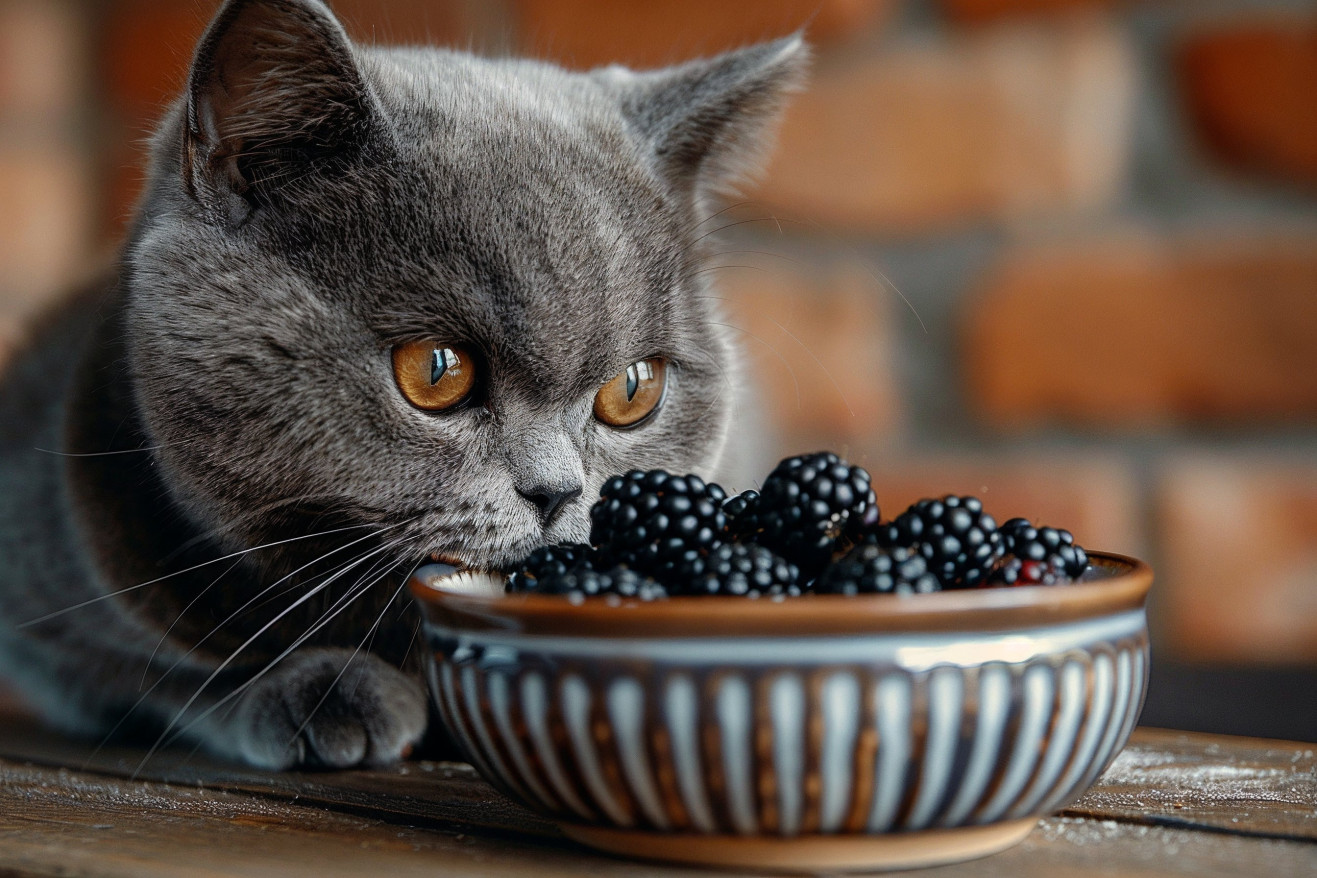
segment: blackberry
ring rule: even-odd
[[[523,578],[510,580],[507,586],[508,592],[526,592],[562,596],[574,602],[579,602],[587,598],[613,595],[624,598],[637,598],[643,601],[662,599],[668,596],[666,589],[659,583],[624,566],[618,566],[605,571],[597,570],[584,562],[572,567],[545,572],[537,579]]]
[[[692,595],[729,595],[753,597],[794,596],[800,593],[798,568],[762,546],[751,544],[724,543],[715,547],[705,556],[693,559],[679,567],[675,572],[681,585],[673,594]]]
[[[902,547],[885,547],[872,540],[866,540],[829,566],[814,584],[813,589],[816,593],[853,595],[874,593],[895,594],[931,593],[942,589],[942,583],[929,571],[925,558],[911,549]]]
[[[801,574],[811,579],[827,565],[839,537],[871,525],[878,520],[878,506],[871,487],[871,478],[863,468],[851,466],[830,451],[784,459],[764,481],[759,497],[750,501],[737,516],[732,533],[741,539],[767,547],[800,567]]]
[[[940,499],[924,499],[917,502],[891,522],[878,527],[876,534],[878,542],[884,546],[910,548],[925,559],[931,573],[937,577],[945,588],[972,587],[984,581],[1001,554],[1001,539],[994,519],[983,511],[982,504],[977,498],[948,495]]]
[[[635,471],[609,479],[601,488],[601,498],[591,509],[591,539],[604,562],[624,563],[642,572],[666,578],[677,564],[706,553],[721,541],[727,518],[721,507],[727,496],[720,486],[706,483],[695,475],[679,476],[660,470],[646,472]]]
[[[593,556],[593,549],[588,545],[573,543],[541,546],[533,551],[517,565],[509,579],[509,591],[528,591],[535,590],[535,581],[543,577],[554,577],[559,576],[576,567],[583,565],[590,566]]]
[[[994,584],[1012,585],[1035,584],[1052,584],[1073,580],[1082,575],[1088,564],[1086,552],[1074,542],[1073,536],[1069,531],[1047,527],[1035,527],[1025,518],[1015,518],[1006,522],[998,529],[1003,555],[992,570],[990,581]]]
[[[727,518],[727,527],[732,528],[739,517],[744,514],[746,509],[756,503],[760,495],[758,491],[752,490],[747,490],[727,499],[723,505],[723,510]]]

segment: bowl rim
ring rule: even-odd
[[[920,595],[805,595],[777,600],[748,600],[743,597],[676,597],[648,602],[631,599],[618,601],[590,600],[576,605],[558,596],[527,594],[485,596],[447,591],[411,575],[408,585],[430,626],[452,630],[605,638],[652,637],[719,637],[852,635],[894,632],[966,632],[1023,629],[1087,620],[1144,608],[1154,573],[1144,561],[1114,553],[1090,551],[1091,578],[1073,584],[956,590]]]

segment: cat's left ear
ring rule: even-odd
[[[636,73],[617,67],[601,69],[593,75],[620,93],[621,108],[630,126],[649,144],[660,173],[677,186],[690,192],[698,203],[706,196],[729,190],[759,168],[771,146],[773,129],[791,93],[801,87],[811,54],[800,33],[782,39],[657,71]]]
[[[219,208],[235,224],[254,208],[272,202],[283,189],[361,148],[370,131],[374,100],[355,62],[348,36],[328,8],[318,0],[228,0],[217,14],[199,43],[188,79],[183,164],[184,184],[192,195]]]

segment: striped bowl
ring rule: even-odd
[[[1148,648],[1145,602],[1153,573],[1143,562],[1095,552],[1085,581],[1065,586],[1007,588],[907,596],[808,596],[773,602],[730,598],[678,598],[653,603],[593,601],[575,605],[557,596],[502,594],[502,581],[422,567],[411,583],[425,613],[431,690],[447,726],[482,775],[507,795],[557,821],[568,836],[595,847],[636,857],[731,867],[795,870],[901,868],[962,860],[1003,849],[1022,839],[1039,819],[1078,797],[1121,750],[1137,719],[1146,686]]]

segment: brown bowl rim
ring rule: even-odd
[[[488,597],[442,591],[412,576],[408,584],[429,625],[457,631],[602,638],[798,636],[873,634],[887,632],[962,632],[1024,629],[1098,618],[1143,608],[1154,576],[1150,567],[1138,559],[1113,553],[1088,552],[1096,577],[1072,584],[948,591],[924,595],[807,595],[775,601],[749,600],[739,597],[677,597],[654,602],[590,600],[577,605],[551,595],[517,594]]]

